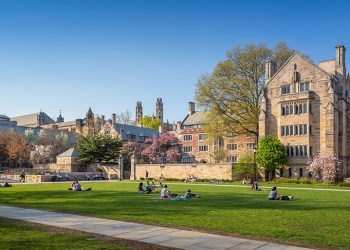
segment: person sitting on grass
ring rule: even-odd
[[[140,182],[138,186],[138,193],[144,193],[145,191],[143,188],[143,182]]]
[[[74,180],[70,188],[67,189],[70,190],[75,190],[75,186],[77,181],[75,180]]]
[[[146,189],[145,193],[148,193],[155,192],[155,187],[150,184],[148,180],[145,188]]]
[[[292,200],[294,196],[293,195],[291,196],[284,196],[280,195],[277,193],[277,189],[276,186],[273,186],[273,187],[269,194],[268,199],[271,200]]]
[[[161,198],[162,198],[166,199],[171,197],[171,192],[172,191],[168,190],[168,186],[166,185],[164,185],[164,187],[161,191]]]
[[[74,189],[76,191],[80,191],[84,190],[80,183],[77,181],[76,181]]]

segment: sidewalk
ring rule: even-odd
[[[125,239],[182,249],[195,250],[230,249],[231,250],[251,250],[255,249],[262,250],[305,250],[309,248],[303,248],[259,241],[230,237],[177,229],[162,227],[104,219],[61,213],[51,212],[33,209],[22,208],[0,205],[0,217],[8,218],[43,224],[58,227],[72,229]]]

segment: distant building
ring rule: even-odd
[[[157,119],[161,121],[161,126],[159,127],[159,131],[160,133],[172,131],[175,131],[177,126],[175,123],[169,123],[169,121],[164,122],[164,114],[163,103],[162,98],[157,98],[156,105],[156,114],[151,116],[153,119]],[[135,121],[135,125],[139,127],[143,127],[143,125],[141,121],[143,117],[143,111],[142,102],[138,101],[136,105],[136,110],[135,117],[136,117]]]
[[[18,126],[33,127],[31,128],[39,127],[43,125],[52,124],[56,122],[45,113],[41,111],[40,112],[26,115],[14,117],[11,118],[11,121],[16,121]]]
[[[249,135],[239,135],[234,132],[227,132],[226,136],[218,139],[214,145],[209,145],[204,128],[207,111],[195,111],[195,103],[189,101],[189,112],[180,125],[179,136],[182,146],[182,151],[183,155],[182,159],[182,163],[191,163],[195,162],[206,163],[215,163],[214,156],[214,147],[220,147],[228,152],[226,162],[237,163],[239,156],[245,154],[247,150],[255,148],[255,138]]]

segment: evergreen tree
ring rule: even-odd
[[[80,154],[80,160],[87,162],[100,162],[105,161],[107,162],[117,160],[122,149],[123,143],[119,138],[106,137],[102,135],[92,135],[90,136],[84,136],[79,139],[77,143],[77,150]]]

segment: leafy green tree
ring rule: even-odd
[[[34,132],[34,130],[29,128],[28,130],[27,128],[24,132],[23,136],[24,138],[29,144],[34,145],[36,142],[37,137]]]
[[[158,130],[161,123],[161,121],[159,119],[153,118],[149,116],[145,116],[141,119],[141,123],[142,123],[144,127]]]
[[[90,136],[84,136],[79,139],[77,143],[77,150],[80,154],[80,160],[87,162],[100,162],[105,161],[107,162],[117,160],[119,156],[119,154],[122,150],[123,142],[118,138],[106,137],[103,135],[92,135]]]
[[[233,48],[226,53],[226,59],[218,63],[212,74],[203,74],[198,80],[195,92],[195,98],[199,106],[211,111],[216,115],[216,121],[220,120],[226,131],[237,132],[240,134],[245,133],[253,133],[258,139],[259,124],[260,104],[264,80],[265,66],[265,62],[272,59],[277,61],[277,65],[280,66],[295,52],[284,43],[278,43],[274,49],[269,49],[263,44],[249,44],[243,47],[239,46]]]
[[[239,179],[245,178],[249,179],[250,178],[254,178],[254,154],[252,150],[250,150],[245,153],[245,154],[240,156],[237,164],[235,165],[234,170],[234,175]]]
[[[269,180],[271,180],[272,173],[275,171],[278,166],[286,165],[287,161],[287,155],[285,147],[279,139],[271,136],[265,136],[265,137],[261,139],[259,143],[259,147],[257,151],[256,160],[257,164],[264,168],[265,172],[268,177]]]

